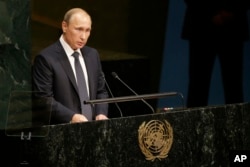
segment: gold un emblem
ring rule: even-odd
[[[145,156],[147,161],[148,160],[154,161],[156,158],[160,160],[167,157],[169,155],[167,155],[172,145],[173,139],[173,130],[171,126],[166,120],[162,121],[156,120],[152,120],[147,123],[143,122],[140,126],[138,130],[138,135],[139,145],[142,152]]]

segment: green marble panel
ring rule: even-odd
[[[4,129],[8,112],[9,98],[10,94],[12,90],[23,89],[23,90],[30,89],[30,73],[31,69],[30,56],[30,23],[29,25],[30,17],[30,0],[0,0],[0,129]]]

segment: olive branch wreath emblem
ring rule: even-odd
[[[142,152],[145,156],[147,161],[148,160],[155,161],[153,160],[158,159],[160,160],[166,158],[168,155],[168,153],[171,148],[173,141],[173,130],[171,126],[166,120],[162,121],[158,120],[152,120],[148,122],[149,123],[144,122],[141,124],[138,130],[138,134],[139,146]]]

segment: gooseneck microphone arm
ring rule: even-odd
[[[122,80],[121,80],[117,74],[118,73],[113,72],[111,73],[114,78],[117,79],[125,86],[134,94],[137,96],[140,96],[130,87]],[[142,98],[141,97],[141,101],[147,105],[152,111],[154,114],[155,112],[152,106],[148,103]]]
[[[114,96],[111,90],[107,81],[106,81],[104,73],[102,73],[103,80],[104,80],[107,88],[112,98],[114,98]],[[115,104],[120,113],[120,116],[123,117],[123,115],[121,110],[118,104],[115,102]]]

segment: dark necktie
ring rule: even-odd
[[[81,108],[82,113],[90,122],[92,119],[92,110],[90,105],[88,104],[84,104],[85,99],[86,100],[89,100],[85,78],[83,72],[79,59],[79,54],[78,52],[74,52],[72,56],[75,58],[75,69],[77,80],[78,89],[80,98]]]

